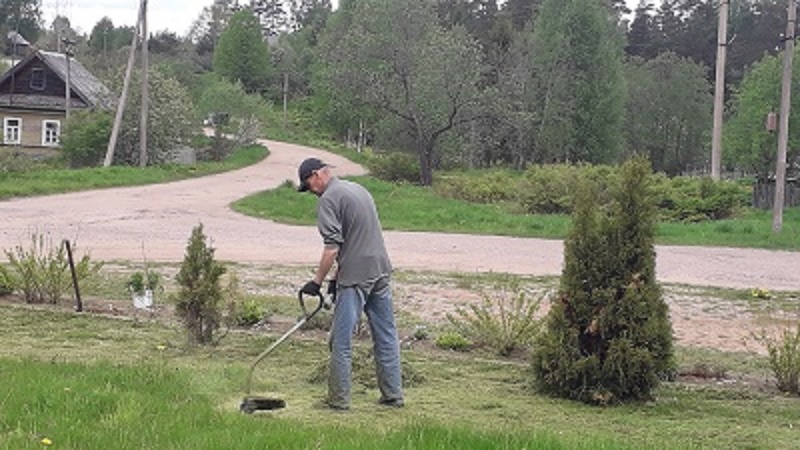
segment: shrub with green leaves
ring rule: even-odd
[[[221,321],[220,304],[223,296],[220,281],[221,276],[225,273],[225,268],[214,259],[215,249],[210,246],[203,231],[203,225],[200,224],[193,229],[187,245],[185,256],[176,279],[180,287],[176,301],[176,310],[186,329],[190,344],[210,344],[214,342],[214,333],[220,327]]]
[[[93,111],[94,112],[77,112],[68,120],[61,138],[61,148],[63,157],[72,168],[89,167],[99,166],[103,162],[112,128],[112,119],[110,113]]]
[[[532,359],[532,370],[536,386],[544,393],[598,404],[648,399],[660,380],[673,372],[672,333],[667,306],[655,278],[655,258],[654,235],[655,210],[649,176],[649,163],[645,160],[635,159],[623,165],[618,183],[612,187],[612,203],[599,209],[595,201],[596,188],[590,183],[584,184],[575,197],[574,226],[565,242],[565,261],[559,294],[547,316],[545,329],[536,342]]]
[[[800,323],[798,323],[796,330],[784,329],[779,337],[770,336],[764,331],[759,339],[764,343],[767,349],[769,357],[769,364],[773,374],[776,379],[777,388],[781,391],[796,395],[800,395]]]
[[[554,164],[548,165],[532,166],[526,170],[518,188],[518,200],[522,211],[532,214],[569,214],[572,210],[573,195],[582,181],[589,180],[595,183],[598,203],[606,203],[608,199],[606,193],[614,169],[608,166]]]
[[[517,287],[512,293],[498,292],[491,296],[484,294],[482,304],[470,305],[466,308],[458,308],[454,314],[448,314],[448,321],[465,337],[476,345],[488,347],[502,356],[507,356],[516,350],[527,348],[531,345],[540,329],[541,320],[537,316],[542,299],[529,296],[522,290]]]
[[[6,255],[9,261],[9,268],[5,276],[10,288],[14,291],[20,291],[27,303],[44,303],[57,304],[65,293],[69,291],[72,286],[72,277],[67,253],[63,241],[55,245],[50,236],[42,234],[32,233],[30,247],[25,248],[21,245],[16,246],[13,250],[5,250]],[[81,259],[75,262],[75,272],[79,285],[98,273],[103,263],[93,263],[89,255],[85,254]]]
[[[452,331],[448,331],[438,335],[435,341],[437,347],[448,350],[461,351],[466,351],[471,348],[472,344],[468,339],[458,332]]]
[[[372,176],[385,181],[419,183],[420,177],[420,170],[418,161],[414,156],[399,152],[390,152],[382,154],[376,154],[372,156],[366,161],[366,165]]]
[[[434,184],[434,188],[439,195],[475,203],[494,203],[514,200],[518,195],[517,177],[513,177],[509,171],[482,171],[473,173],[454,173],[438,177]]]
[[[654,177],[654,190],[660,219],[666,221],[697,222],[709,220],[719,220],[733,216],[739,209],[747,205],[751,195],[750,190],[737,183],[729,181],[715,181],[708,178],[679,177],[669,178],[661,174]]]
[[[0,265],[0,296],[12,294],[13,292],[13,281],[8,271],[5,266]]]

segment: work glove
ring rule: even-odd
[[[334,279],[330,280],[329,280],[327,293],[332,302],[336,302],[337,288],[337,281]]]
[[[301,290],[302,293],[316,296],[320,296],[320,290],[321,286],[313,280],[311,280],[304,285]]]

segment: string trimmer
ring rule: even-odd
[[[317,294],[319,303],[315,309],[309,313],[306,307],[303,291],[298,292],[298,298],[303,314],[297,323],[258,356],[253,362],[250,368],[246,386],[246,394],[240,406],[240,411],[247,414],[251,414],[256,411],[265,410],[272,410],[284,408],[287,403],[282,399],[250,395],[252,379],[255,368],[260,362],[291,335],[301,327],[324,307],[329,309],[330,305],[325,300],[322,294]]]

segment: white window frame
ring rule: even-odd
[[[22,137],[23,121],[21,118],[11,117],[6,117],[3,121],[3,143],[7,145],[20,145]],[[11,121],[17,121],[18,125],[12,127],[10,124]],[[12,139],[12,136],[15,136],[15,139]]]
[[[42,120],[42,146],[60,146],[60,140],[61,122],[58,120],[48,120]],[[56,124],[56,130],[55,135],[52,139],[48,134],[47,124]]]

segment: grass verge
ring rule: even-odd
[[[165,165],[143,168],[124,166],[114,166],[107,168],[63,169],[42,169],[23,172],[0,172],[0,200],[16,197],[42,195],[112,187],[141,185],[162,183],[203,176],[241,168],[252,164],[266,157],[268,153],[267,148],[255,145],[237,149],[227,160],[220,162],[202,162],[192,166],[178,165]]]
[[[561,239],[566,236],[571,225],[571,217],[564,215],[526,215],[512,213],[501,205],[477,204],[439,197],[430,189],[404,184],[394,184],[367,177],[352,177],[353,180],[365,186],[375,198],[384,229],[391,230],[424,231],[481,234]],[[656,239],[659,244],[764,248],[796,251],[800,250],[800,208],[789,208],[785,210],[783,231],[779,234],[772,233],[772,212],[748,210],[736,218],[704,223],[658,223]],[[234,203],[233,208],[243,214],[298,225],[313,225],[315,221],[315,197],[308,195],[299,195],[291,185],[285,184],[276,189],[252,195]]]

